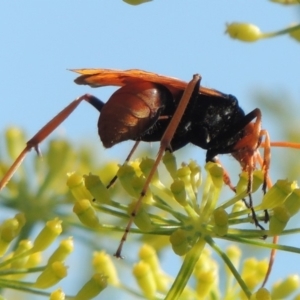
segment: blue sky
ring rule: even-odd
[[[285,36],[250,44],[234,41],[224,34],[226,22],[241,21],[255,23],[264,31],[278,30],[300,19],[300,12],[294,7],[285,7],[262,0],[240,1],[156,0],[140,6],[130,6],[119,0],[59,1],[55,2],[35,1],[18,2],[6,1],[1,4],[0,15],[0,74],[1,90],[0,129],[13,125],[21,126],[27,132],[28,136],[33,134],[62,108],[75,98],[87,92],[92,93],[106,101],[112,91],[110,88],[94,89],[74,84],[75,75],[66,69],[73,68],[114,68],[123,69],[138,68],[180,78],[188,81],[194,73],[200,73],[203,79],[201,84],[236,96],[247,113],[256,107],[253,97],[255,91],[261,89],[288,93],[294,101],[300,102],[300,61],[299,57],[300,44]],[[95,145],[96,149],[102,149],[96,130],[98,113],[84,102],[71,117],[58,130],[56,134],[66,135],[74,140],[85,138],[96,141]],[[277,127],[266,119],[263,125],[276,137]],[[116,146],[117,151],[121,152],[122,146]],[[126,143],[125,147],[130,148],[131,144]],[[116,151],[107,150],[114,155]],[[282,270],[276,269],[280,276]]]

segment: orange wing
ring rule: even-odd
[[[145,81],[161,84],[167,87],[174,92],[177,91],[181,91],[185,89],[188,83],[177,78],[165,76],[154,73],[136,69],[125,70],[101,69],[71,69],[70,71],[75,72],[82,75],[73,80],[78,84],[83,85],[88,85],[92,87],[113,86],[123,86],[127,84],[136,82],[140,80]],[[200,93],[212,96],[222,96],[223,94],[215,90],[203,87],[200,87]]]

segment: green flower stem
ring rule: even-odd
[[[100,205],[93,205],[93,207],[97,209],[99,211],[101,211],[108,214],[112,216],[114,216],[121,219],[128,219],[128,217],[129,217],[127,213],[122,213],[124,212],[117,211],[114,209],[112,209],[106,206]]]
[[[119,288],[122,290],[126,291],[130,294],[137,297],[142,298],[140,299],[145,299],[144,295],[141,295],[143,294],[137,292],[136,290],[132,289],[128,286],[121,284],[120,283]],[[164,299],[164,295],[156,293],[155,298],[157,300],[162,300]]]
[[[122,210],[127,211],[128,207],[128,206],[119,202],[112,200],[111,201],[109,205],[110,206],[111,206],[115,208],[121,209]],[[101,206],[101,203],[99,203],[96,201],[95,200],[94,205],[100,204]]]
[[[17,290],[32,294],[39,295],[50,298],[50,294],[51,293],[40,290],[34,289],[26,286],[28,285],[32,285],[32,283],[28,283],[17,281],[7,280],[0,280],[0,285],[1,287],[10,288],[14,290]],[[73,297],[69,296],[65,296],[66,298],[64,299],[73,299]]]
[[[267,33],[263,33],[261,34],[261,38],[267,38],[274,37],[285,34],[295,31],[300,29],[300,24],[299,24],[292,26],[285,29],[274,32]]]
[[[198,241],[193,247],[187,254],[184,260],[180,270],[165,299],[168,300],[172,300],[177,299],[179,298],[189,279],[201,254],[206,244],[206,242],[202,236]]]
[[[235,196],[229,200],[219,206],[220,208],[224,208],[225,210],[228,206],[229,207],[233,205],[238,201],[246,197],[247,196],[247,192],[242,192],[244,193],[241,193]]]
[[[180,219],[186,218],[186,216],[179,212],[174,210],[174,208],[165,204],[161,204],[157,202],[153,205],[158,208],[165,212],[167,212],[177,219],[182,220]]]
[[[16,250],[15,249],[19,244],[19,242],[28,238],[28,236],[30,236],[33,229],[34,229],[35,223],[36,222],[31,222],[31,220],[30,220],[25,223],[25,224],[22,228],[22,229],[14,242],[14,248],[12,249]]]
[[[225,253],[221,250],[210,236],[206,236],[206,240],[209,245],[220,255],[223,260],[234,276],[242,289],[249,299],[250,299],[251,295],[251,293],[245,283],[242,279],[239,273],[234,266],[231,261]]]
[[[19,285],[8,284],[10,283],[6,284],[5,288],[10,288],[12,289],[21,291],[32,294],[39,295],[50,298],[50,294],[49,292],[45,292],[41,290],[38,290],[21,286]],[[69,298],[71,298],[70,296]],[[67,297],[66,298],[67,300]]]
[[[181,205],[177,202],[172,194],[169,189],[166,188],[163,184],[159,182],[159,185],[158,183],[154,184],[152,183],[150,184],[150,188],[152,192],[155,196],[159,197],[159,199],[163,199],[163,202],[166,203],[167,206],[172,207],[172,208],[174,211],[182,209]]]
[[[188,204],[189,205],[184,206],[185,211],[186,211],[190,218],[196,222],[200,221],[199,220],[199,216],[193,208]]]
[[[300,228],[292,228],[294,229],[289,229],[285,230],[279,235],[283,236],[281,235],[286,235],[297,234],[295,233],[299,234],[300,232]]]
[[[3,276],[17,274],[23,274],[34,273],[43,271],[46,267],[47,266],[42,266],[40,267],[31,268],[25,269],[8,269],[0,270],[0,276]]]
[[[262,239],[262,237],[268,234],[268,231],[259,230],[253,229],[231,229],[233,228],[229,229],[227,234],[226,237],[231,237],[238,238],[242,237],[243,238],[249,238],[254,239],[254,238],[258,239]]]
[[[117,211],[106,206],[98,205],[94,205],[95,208],[99,211],[101,211],[121,219],[128,219],[128,214]],[[179,223],[173,220],[166,219],[157,215],[148,214],[152,217],[151,218],[158,220],[161,224],[161,222],[165,224],[177,226],[181,225]],[[175,214],[177,215],[177,219],[184,217],[182,214]],[[174,215],[173,212],[172,214]],[[101,227],[103,226],[102,224]],[[170,211],[171,213],[171,210]]]
[[[149,215],[153,223],[158,222],[160,226],[161,225],[164,226],[163,224],[167,225],[167,226],[171,225],[175,226],[179,227],[178,226],[182,225],[182,222],[175,220],[169,219],[171,218],[166,218],[156,214],[153,214],[149,213]]]
[[[28,250],[24,252],[23,252],[20,254],[12,257],[0,263],[0,268],[2,268],[14,261],[19,260],[17,259],[23,258],[31,254],[32,254],[32,248]]]
[[[160,235],[166,236],[170,236],[178,227],[178,226],[167,225],[165,226],[160,226],[156,229],[152,231],[150,231],[146,233],[142,232],[140,229],[136,228],[132,228],[130,229],[130,233],[139,234]],[[102,233],[103,231],[116,232],[120,232],[124,233],[125,228],[124,227],[106,224],[101,224],[101,226],[96,227],[98,228],[91,229],[89,230],[93,230],[96,232]],[[69,222],[70,226],[71,226],[75,227],[84,231],[86,230],[86,227],[80,223],[71,221]]]
[[[227,236],[223,236],[222,239],[230,241],[239,242],[245,244],[254,245],[252,246],[257,246],[270,249],[275,249],[283,251],[295,253],[300,254],[300,248],[289,246],[271,243],[267,243],[263,241],[254,240],[250,239],[242,238],[237,238],[236,236],[232,237]]]
[[[247,224],[251,223],[253,219],[248,215],[247,217],[241,218],[232,218],[231,214],[229,214],[229,218],[228,222],[230,226],[235,225],[243,224]],[[264,221],[264,219],[263,219],[258,216],[258,218],[257,216],[258,221]],[[256,229],[255,231],[257,231]]]

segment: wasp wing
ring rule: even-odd
[[[162,75],[137,69],[124,70],[104,69],[71,69],[70,71],[76,72],[81,75],[74,80],[76,84],[83,85],[88,85],[92,87],[115,86],[123,86],[127,84],[134,83],[141,81],[146,81],[155,83],[163,85],[170,89],[173,93],[175,92],[182,91],[187,87],[187,82],[181,80],[176,78]],[[223,94],[215,90],[203,87],[200,87],[200,93],[211,96],[222,96]]]

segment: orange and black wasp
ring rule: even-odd
[[[121,250],[136,214],[149,185],[151,179],[165,151],[175,151],[190,143],[206,150],[206,161],[218,162],[217,154],[230,154],[240,163],[242,170],[248,173],[248,183],[247,190],[250,200],[249,207],[252,211],[253,218],[256,226],[263,227],[259,224],[252,207],[251,193],[253,172],[259,164],[264,173],[263,189],[265,193],[269,180],[268,173],[270,165],[270,146],[278,146],[299,148],[299,144],[287,143],[271,143],[267,131],[261,128],[262,115],[260,109],[257,108],[246,114],[239,105],[238,100],[232,95],[223,93],[200,85],[201,77],[197,75],[188,83],[175,78],[135,69],[125,71],[106,69],[82,69],[78,70],[71,70],[81,75],[74,80],[78,84],[94,87],[115,86],[121,87],[113,93],[107,102],[103,102],[94,96],[87,94],[83,95],[72,102],[59,113],[31,138],[24,149],[0,182],[0,190],[4,187],[23,160],[26,154],[33,148],[38,152],[38,145],[70,115],[80,102],[85,101],[89,103],[99,111],[98,132],[104,147],[109,148],[118,143],[128,140],[132,140],[136,142],[134,150],[140,141],[149,142],[160,141],[160,148],[154,166],[147,179],[136,206],[131,216],[116,253],[116,257],[121,257]],[[225,171],[224,181],[235,192],[235,187],[231,183],[228,175]],[[259,146],[264,148],[263,156],[258,152]]]

